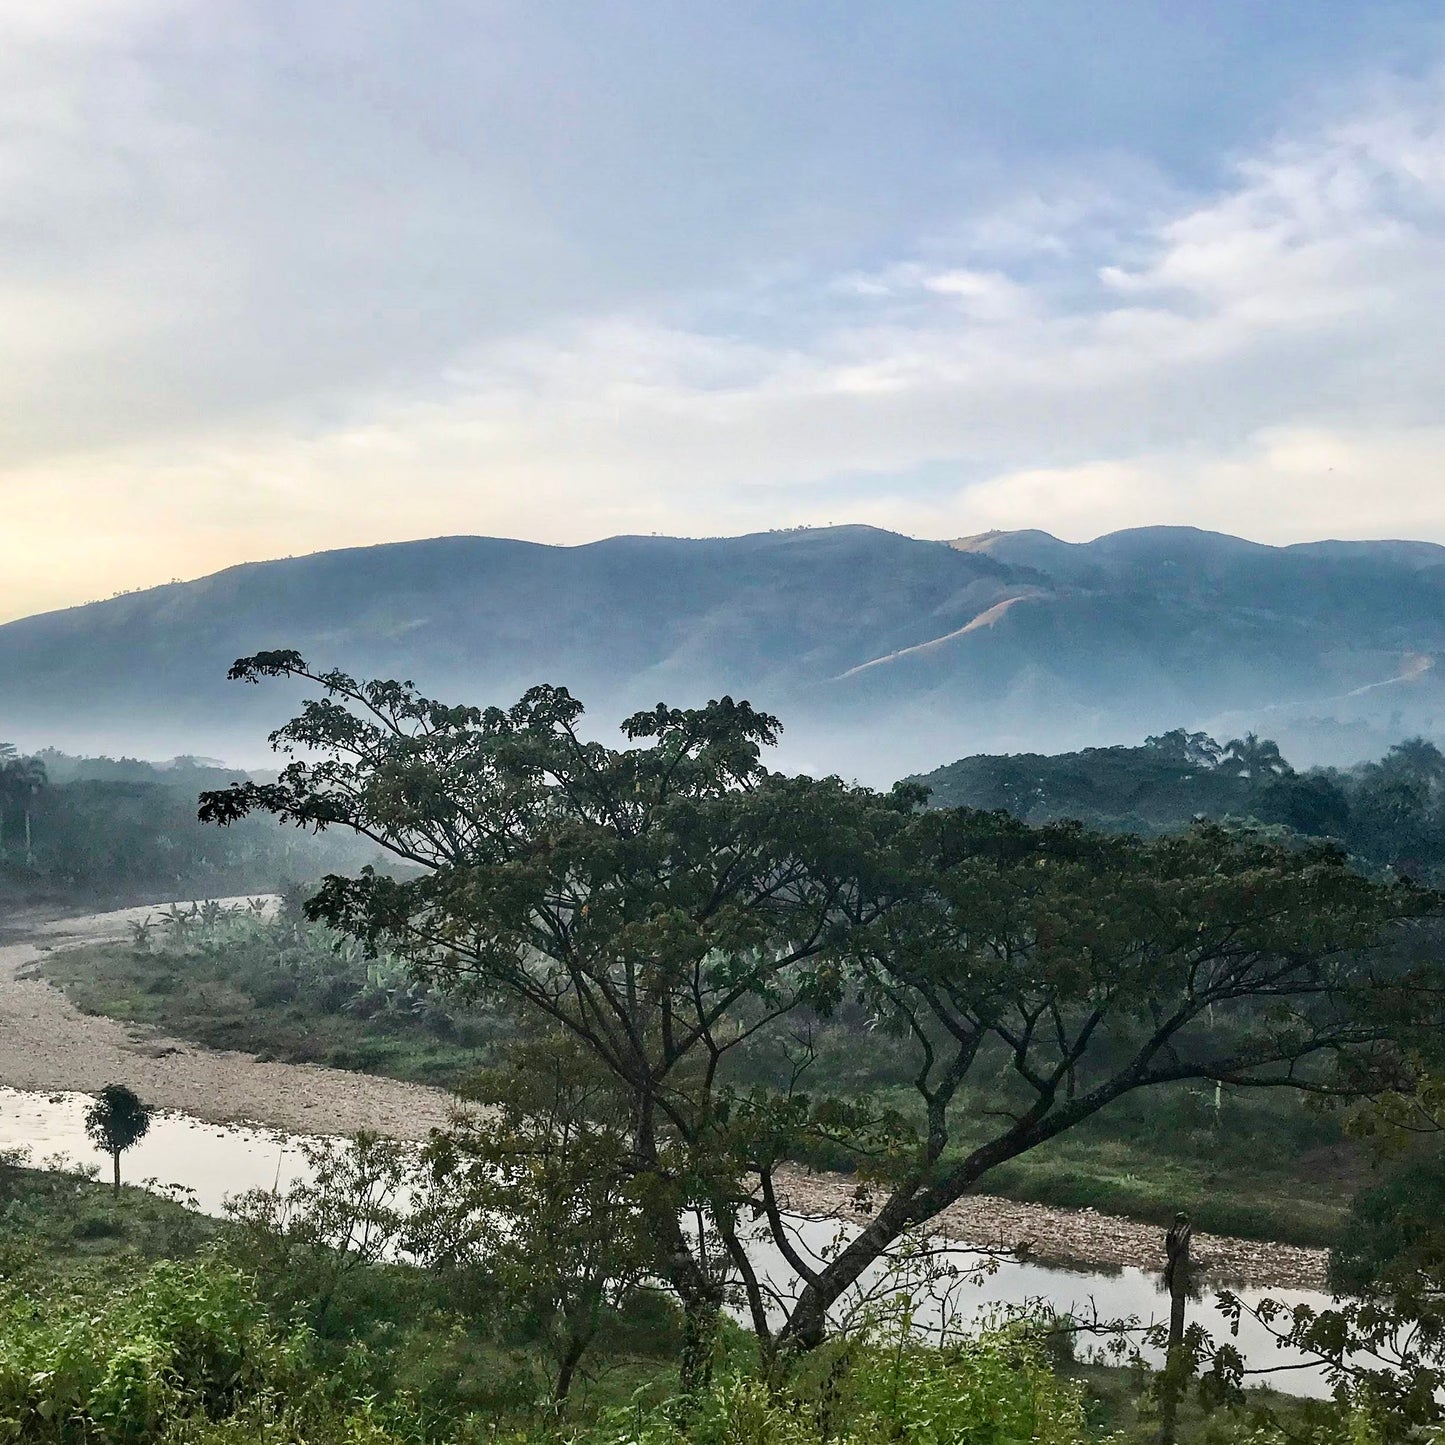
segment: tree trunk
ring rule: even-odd
[[[121,1187],[121,1151],[113,1149],[113,1194],[118,1197]]]
[[[553,1393],[554,1403],[560,1406],[568,1397],[578,1367],[588,1346],[589,1338],[574,1334],[569,1339],[565,1350],[559,1362],[559,1370]]]
[[[846,1248],[820,1271],[816,1281],[806,1284],[800,1292],[792,1312],[778,1338],[780,1349],[790,1353],[805,1353],[823,1344],[826,1333],[828,1311],[902,1233],[907,1227],[906,1212],[914,1196],[902,1195],[890,1200]]]
[[[656,1238],[665,1253],[662,1271],[684,1309],[684,1341],[680,1366],[680,1382],[684,1393],[692,1393],[706,1387],[710,1380],[722,1302],[722,1286],[708,1275],[705,1255],[700,1259],[691,1247],[674,1205],[667,1201],[665,1190],[662,1199],[646,1211]],[[658,1172],[658,1158],[655,1140],[653,1101],[645,1087],[639,1087],[634,1103],[634,1129],[633,1154],[639,1177]]]
[[[684,1301],[684,1338],[680,1363],[680,1382],[683,1393],[692,1394],[705,1388],[710,1383],[721,1314],[720,1302],[715,1298],[706,1297]]]
[[[1177,1434],[1177,1412],[1189,1366],[1184,1347],[1186,1301],[1189,1284],[1191,1226],[1187,1216],[1180,1213],[1166,1236],[1166,1257],[1165,1282],[1170,1295],[1170,1320],[1165,1368],[1161,1380],[1159,1445],[1175,1445]]]

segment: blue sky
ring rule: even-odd
[[[1280,542],[1327,535],[1445,537],[1445,394],[1438,339],[1445,324],[1445,17],[1438,2],[998,0],[978,4],[481,0],[297,5],[267,0],[53,0],[0,10],[0,496],[11,538],[0,616],[12,616],[265,556],[457,531],[571,543],[628,530],[704,534],[857,520],[929,537],[1035,525],[1074,539],[1140,523],[1190,523]]]

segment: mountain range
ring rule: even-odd
[[[283,687],[247,688],[223,680],[232,659],[265,648],[296,647],[312,662],[367,676],[406,677],[445,700],[508,703],[535,681],[562,683],[583,699],[599,736],[631,709],[733,693],[782,716],[786,728],[780,764],[883,781],[970,753],[1057,749],[1134,740],[1181,725],[1230,736],[1252,728],[1278,738],[1294,762],[1353,762],[1408,734],[1445,732],[1445,546],[1409,541],[1324,541],[1277,548],[1191,528],[1145,527],[1072,544],[1040,531],[996,532],[942,543],[850,525],[710,539],[623,536],[573,548],[481,537],[447,537],[265,562],[0,625],[0,737],[75,751],[223,754],[239,764],[263,761],[266,732],[285,718],[297,695]]]

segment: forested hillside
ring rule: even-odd
[[[24,757],[13,744],[0,742],[0,896],[14,900],[152,901],[274,889],[337,868],[357,867],[369,855],[355,840],[338,835],[321,835],[249,821],[227,830],[205,828],[195,818],[199,791],[246,778],[246,773],[186,757],[161,766],[130,758],[80,757],[49,749]]]
[[[1429,740],[1417,737],[1395,744],[1377,761],[1346,768],[1293,769],[1276,742],[1251,733],[1223,745],[1207,734],[1178,730],[1148,738],[1142,746],[1113,746],[1060,754],[975,755],[912,779],[928,787],[932,804],[1004,810],[1031,824],[1072,818],[1108,831],[1156,835],[1180,830],[1204,818],[1336,841],[1365,865],[1439,885],[1445,878],[1445,755]]]
[[[1326,543],[1279,549],[1185,528],[1145,528],[1074,546],[1039,533],[993,534],[949,544],[855,526],[706,539],[625,536],[575,548],[461,536],[265,562],[0,626],[0,732],[26,745],[159,756],[200,750],[254,766],[267,762],[260,743],[297,695],[228,689],[224,673],[237,656],[288,645],[359,675],[414,679],[434,697],[505,703],[539,680],[566,686],[589,705],[587,727],[599,737],[637,708],[742,696],[787,718],[783,765],[879,782],[970,752],[1070,749],[1184,725],[1230,737],[1251,729],[1276,737],[1302,763],[1352,764],[1415,732],[1437,733],[1445,705],[1436,659],[1445,653],[1445,548],[1406,543]]]

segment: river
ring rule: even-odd
[[[90,1091],[121,1078],[159,1108],[148,1137],[124,1157],[128,1180],[184,1190],[199,1209],[220,1214],[226,1196],[254,1187],[285,1186],[305,1168],[299,1141],[369,1129],[401,1139],[419,1139],[448,1119],[453,1102],[443,1091],[345,1071],[256,1060],[246,1055],[213,1051],[80,1012],[32,971],[45,950],[123,938],[147,908],[74,918],[26,920],[0,943],[0,1147],[23,1147],[37,1163],[60,1154],[81,1165],[107,1166],[85,1137],[83,1115]],[[1159,1230],[1087,1211],[1050,1210],[974,1196],[955,1220],[945,1220],[947,1260],[970,1278],[950,1289],[947,1300],[922,1303],[917,1320],[924,1327],[970,1322],[988,1311],[1040,1301],[1094,1317],[1156,1319],[1168,1312],[1155,1272],[1135,1265],[1159,1257]],[[1310,1284],[1321,1274],[1319,1253],[1200,1236],[1201,1253],[1242,1283],[1232,1286],[1248,1304],[1266,1296],[1320,1307],[1329,1300]],[[845,1181],[800,1175],[784,1187],[801,1240],[815,1251],[857,1226],[839,1216],[833,1197],[846,1193]],[[1079,1267],[1048,1261],[1001,1259],[992,1272],[975,1278],[977,1258],[963,1242],[1028,1237],[1094,1264]],[[1253,1366],[1295,1363],[1258,1326],[1245,1319],[1238,1342]],[[793,1274],[769,1240],[754,1244],[767,1280],[785,1294]],[[1319,1375],[1298,1370],[1279,1377],[1278,1387],[1315,1395],[1326,1388]],[[1208,1296],[1194,1307],[1201,1322],[1213,1315]],[[1027,1228],[1017,1232],[1022,1210]]]
[[[948,1242],[933,1263],[954,1268],[957,1277],[916,1290],[915,1326],[926,1331],[967,1327],[996,1313],[1042,1302],[1056,1310],[1102,1320],[1138,1318],[1146,1323],[1167,1317],[1167,1305],[1156,1273],[1124,1265],[1084,1270],[1000,1257],[980,1273],[980,1257],[962,1244]],[[219,1216],[227,1196],[252,1188],[283,1188],[305,1173],[301,1136],[253,1125],[211,1123],[175,1110],[158,1112],[146,1137],[123,1157],[127,1181],[185,1196],[196,1208]],[[108,1170],[109,1160],[89,1143],[83,1122],[90,1096],[75,1092],[42,1093],[0,1086],[0,1149],[26,1148],[33,1162]],[[855,1227],[835,1218],[792,1215],[796,1243],[817,1259]],[[1262,1327],[1245,1318],[1236,1343],[1251,1366],[1299,1364],[1294,1352],[1280,1351]],[[759,1236],[750,1246],[766,1283],[786,1298],[796,1278],[770,1239]],[[1320,1292],[1239,1287],[1236,1292],[1251,1305],[1266,1296],[1320,1308],[1330,1301]],[[1328,1395],[1327,1383],[1316,1370],[1289,1370],[1274,1382],[1279,1389],[1315,1396]],[[884,1298],[901,1282],[880,1266],[864,1278],[864,1287],[874,1298]],[[1209,1326],[1214,1312],[1209,1294],[1195,1305],[1196,1317]]]

